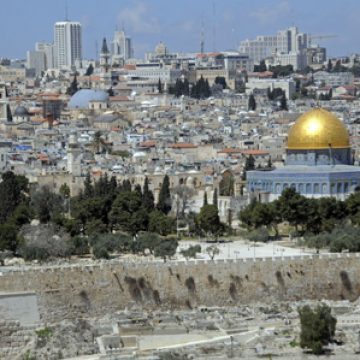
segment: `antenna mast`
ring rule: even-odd
[[[201,25],[200,42],[200,51],[202,55],[204,52],[205,41],[204,34],[204,20],[202,17]]]
[[[212,4],[213,16],[213,50],[215,53],[216,49],[216,14],[215,1],[213,0]]]
[[[69,21],[68,14],[68,0],[65,0],[65,21]]]

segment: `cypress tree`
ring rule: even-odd
[[[144,208],[150,211],[152,211],[154,208],[154,197],[152,191],[149,190],[149,182],[148,177],[145,177],[145,180],[143,188],[143,195],[142,200]]]
[[[217,207],[215,208],[218,208],[218,192],[217,188],[215,188],[213,194],[213,205]]]
[[[84,182],[84,198],[88,198],[87,199],[91,198],[94,194],[94,190],[91,179],[90,172],[87,172]]]
[[[159,77],[158,84],[158,93],[162,94],[163,93],[163,89],[161,81],[161,80]]]
[[[160,191],[157,206],[158,210],[162,211],[164,214],[168,214],[170,212],[171,208],[171,202],[170,187],[170,183],[168,175],[165,175]]]
[[[283,94],[283,96],[281,98],[280,102],[280,106],[281,110],[285,110],[286,111],[288,110],[287,101],[285,94]]]
[[[136,192],[140,195],[141,199],[143,196],[141,186],[138,184],[136,184],[134,190]]]
[[[126,192],[130,192],[132,189],[131,183],[130,180],[123,180],[122,189],[122,191]]]
[[[248,109],[252,111],[255,111],[256,109],[256,102],[255,98],[253,94],[251,94],[249,98],[248,105]]]
[[[204,191],[203,203],[203,207],[204,206],[208,205],[207,193],[208,192]]]

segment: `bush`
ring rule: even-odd
[[[0,251],[4,250],[8,250],[14,252],[16,251],[19,243],[19,240],[17,234],[17,230],[15,225],[5,223],[0,225]]]
[[[269,237],[269,233],[267,229],[265,227],[261,227],[248,233],[248,238],[250,241],[257,242],[267,242]]]
[[[199,245],[194,245],[185,250],[181,250],[180,252],[184,257],[188,259],[189,258],[196,258],[196,254],[201,252],[201,246]]]
[[[99,258],[105,259],[109,259],[110,257],[109,253],[105,245],[104,244],[98,243],[93,248],[93,254],[96,259],[101,259]]]
[[[41,224],[37,226],[27,225],[23,226],[20,231],[20,234],[24,239],[23,243],[19,246],[19,254],[27,260],[46,260],[50,258],[56,258],[58,257],[63,258],[71,255],[74,246],[71,244],[70,237],[63,228],[51,223],[45,225]]]
[[[72,254],[77,255],[84,255],[89,253],[89,248],[88,239],[85,237],[79,236],[75,236],[75,237],[71,239],[71,241],[73,248]]]
[[[331,308],[326,305],[322,305],[313,310],[308,306],[304,306],[298,310],[300,317],[301,328],[300,341],[300,346],[311,350],[315,355],[319,355],[324,352],[323,347],[331,342],[335,333],[337,319],[331,315]]]

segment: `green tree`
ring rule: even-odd
[[[327,65],[327,71],[330,72],[332,71],[333,67],[333,65],[331,59],[329,59]]]
[[[285,94],[283,94],[280,101],[280,109],[286,111],[288,110],[287,101]]]
[[[69,198],[70,196],[70,190],[69,186],[65,183],[60,186],[59,191],[60,195],[64,196],[62,197],[65,198]]]
[[[215,84],[217,84],[221,85],[223,89],[226,89],[227,87],[227,85],[225,77],[219,76],[218,75],[215,79]]]
[[[278,199],[279,206],[279,210],[283,220],[288,221],[290,225],[295,226],[297,232],[299,225],[304,224],[307,220],[308,214],[307,199],[303,196],[297,193],[295,189],[291,188],[286,188]]]
[[[40,221],[42,223],[48,223],[49,221],[54,219],[54,217],[64,212],[64,205],[62,197],[58,194],[54,193],[48,186],[42,186],[39,190],[35,191],[31,196],[31,205],[35,212],[36,216]]]
[[[207,98],[211,96],[211,90],[207,79],[205,80],[202,75],[199,80],[192,86],[191,91],[191,97],[199,99],[203,99]]]
[[[154,196],[152,192],[149,188],[149,181],[147,176],[146,175],[143,188],[142,201],[143,206],[146,210],[151,211],[154,209]]]
[[[198,225],[201,231],[205,234],[209,234],[213,236],[217,236],[221,234],[223,230],[223,225],[221,224],[219,216],[217,207],[213,205],[206,205],[201,208],[201,209],[199,214],[197,218],[198,222]]]
[[[209,205],[208,204],[207,193],[205,189],[203,197],[203,206]]]
[[[157,205],[157,209],[161,211],[165,214],[168,214],[171,210],[171,204],[170,185],[170,181],[168,175],[165,175],[160,191]]]
[[[213,192],[213,199],[212,204],[218,208],[218,190],[216,187]]]
[[[152,255],[154,253],[155,249],[159,244],[162,240],[160,236],[156,233],[150,232],[140,232],[137,237],[134,245],[137,250],[138,251],[144,254],[147,249]]]
[[[199,245],[192,245],[185,249],[181,250],[180,253],[187,259],[192,258],[196,258],[197,254],[197,253],[201,253],[201,246]]]
[[[269,233],[266,227],[264,226],[262,226],[258,228],[248,233],[248,239],[253,242],[267,242],[269,238]]]
[[[6,223],[0,225],[0,251],[7,250],[14,252],[16,251],[19,243],[16,226],[11,224]]]
[[[298,310],[300,318],[301,329],[300,340],[300,344],[301,348],[310,349],[316,356],[324,353],[323,347],[332,342],[335,334],[337,319],[331,315],[331,308],[324,304],[313,310],[307,305],[299,309]]]
[[[14,211],[8,221],[8,223],[15,225],[18,229],[22,226],[31,222],[31,219],[33,219],[34,215],[33,209],[30,208],[28,204],[22,203],[14,210]]]
[[[147,230],[148,222],[148,213],[146,209],[142,208],[142,199],[141,195],[137,192],[133,191],[121,191],[117,196],[113,204],[109,215],[109,219],[111,224],[113,228],[121,230],[135,234],[141,230]]]
[[[175,238],[171,237],[167,238],[165,238],[160,241],[156,246],[154,250],[154,254],[156,257],[160,257],[164,259],[165,263],[166,259],[171,257],[175,255],[178,246],[178,242]]]
[[[70,85],[67,89],[66,94],[71,96],[75,94],[78,90],[77,74],[76,76],[76,73]]]
[[[93,66],[91,62],[87,68],[85,75],[86,76],[90,76],[92,75],[94,71],[94,67]]]
[[[85,198],[89,199],[90,198],[94,195],[94,189],[92,183],[90,172],[87,172],[84,182],[84,193],[83,193]]]
[[[248,171],[256,170],[255,169],[255,159],[251,154],[246,158],[243,170],[242,179],[242,180],[246,180],[247,172]]]
[[[175,219],[172,218],[166,215],[163,212],[156,210],[152,212],[151,212],[149,216],[149,226],[148,224],[149,231],[157,233],[163,236],[166,236],[170,234],[174,231],[175,231]]]
[[[256,103],[256,102],[255,98],[253,94],[252,93],[249,97],[248,104],[248,110],[255,111],[257,106]]]
[[[211,245],[206,248],[206,252],[207,252],[211,260],[214,260],[215,256],[220,254],[220,249],[215,245]]]
[[[28,180],[23,176],[16,176],[13,172],[9,171],[2,174],[2,181],[0,184],[0,196],[1,200],[0,215],[0,223],[5,223],[7,219],[11,216],[20,203],[25,202],[26,197],[25,195],[28,191]]]
[[[161,94],[163,93],[163,88],[162,83],[160,77],[158,80],[158,88],[157,86],[158,90],[158,93]]]
[[[260,65],[255,65],[254,68],[254,72],[263,72],[267,71],[267,67],[265,61],[266,60],[261,60],[259,64]]]

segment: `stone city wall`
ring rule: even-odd
[[[198,306],[229,306],[249,304],[254,302],[293,301],[304,299],[356,300],[360,294],[360,254],[327,255],[279,258],[202,261],[204,260],[163,262],[157,261],[140,262],[120,261],[112,261],[83,266],[75,265],[35,268],[0,273],[0,288],[2,292],[22,292],[31,291],[37,294],[41,321],[45,322],[67,318],[102,315],[118,310],[135,306],[150,310],[154,308],[190,308]]]

